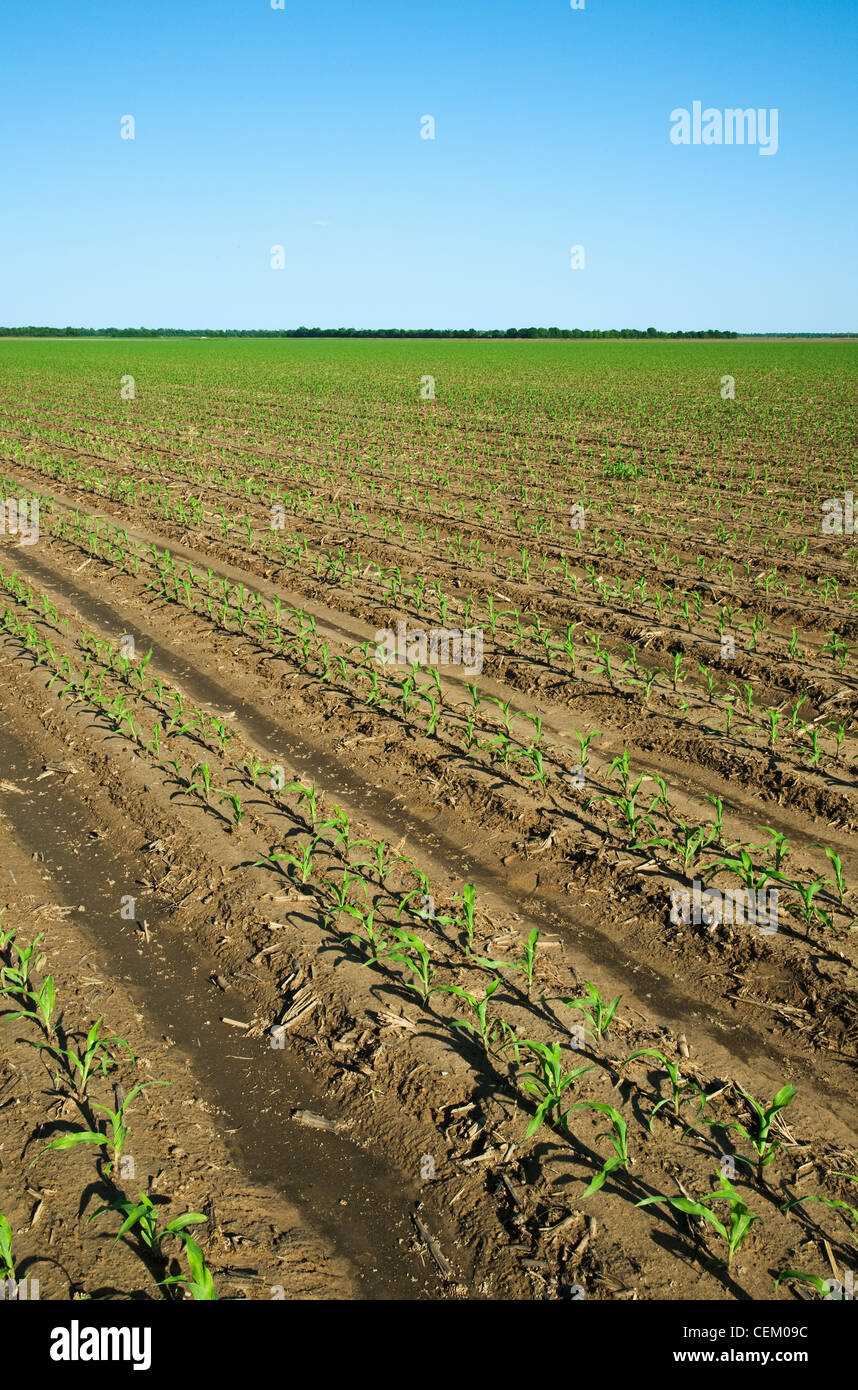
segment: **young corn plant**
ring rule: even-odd
[[[191,775],[192,779],[196,779],[199,773],[199,781],[193,780],[188,788],[189,793],[199,793],[208,805],[211,788],[211,768],[207,761],[194,766]]]
[[[470,1032],[479,1038],[486,1055],[500,1053],[508,1047],[512,1047],[516,1063],[520,1057],[520,1044],[512,1027],[500,1018],[489,1019],[487,1013],[489,1003],[493,995],[500,986],[501,980],[496,978],[488,987],[481,999],[458,985],[444,986],[440,987],[441,991],[450,993],[464,1000],[471,1010],[474,1021],[464,1020],[451,1020],[449,1026]]]
[[[213,1277],[206,1263],[204,1253],[198,1244],[186,1233],[182,1233],[181,1237],[183,1241],[191,1277],[183,1276],[174,1276],[159,1282],[165,1285],[184,1285],[194,1301],[219,1301],[219,1296],[215,1289]]]
[[[138,1203],[118,1200],[100,1207],[88,1218],[88,1224],[107,1211],[117,1211],[125,1213],[125,1217],[114,1239],[114,1245],[125,1235],[133,1230],[144,1246],[155,1255],[163,1258],[161,1248],[163,1240],[170,1235],[180,1236],[187,1226],[204,1222],[209,1218],[199,1213],[184,1213],[163,1227],[159,1228],[157,1208],[146,1194],[140,1192]]]
[[[564,1074],[561,1045],[557,1042],[547,1045],[531,1040],[521,1040],[520,1046],[533,1052],[539,1062],[539,1071],[524,1072],[518,1078],[522,1091],[539,1097],[536,1111],[530,1122],[525,1137],[530,1139],[546,1121],[556,1129],[564,1127],[568,1110],[561,1113],[560,1108],[565,1093],[580,1075],[595,1068],[589,1065],[576,1068]]]
[[[0,989],[19,994],[26,999],[31,993],[29,983],[31,970],[38,970],[45,959],[42,953],[36,954],[36,949],[44,934],[40,933],[28,947],[21,948],[13,940],[14,932],[7,938],[17,959],[17,966],[8,965],[0,969]]]
[[[697,1113],[691,1127],[697,1122],[707,1102],[705,1092],[696,1082],[682,1078],[678,1063],[672,1062],[658,1049],[641,1049],[629,1055],[621,1065],[625,1066],[632,1061],[644,1056],[653,1057],[660,1061],[666,1072],[671,1088],[671,1094],[659,1100],[654,1107],[650,1117],[649,1128],[651,1133],[658,1112],[665,1106],[670,1106],[673,1117],[679,1121],[682,1107],[689,1104],[697,1104]]]
[[[410,890],[401,897],[396,913],[397,920],[406,909],[423,920],[435,915],[430,908],[431,901],[430,884],[428,876],[412,864],[410,872],[418,881],[418,888]],[[416,898],[421,905],[418,911],[408,905]]]
[[[721,798],[716,795],[706,793],[706,799],[715,807],[715,817],[711,824],[711,834],[708,841],[722,848],[726,848],[723,821],[723,803]]]
[[[847,1213],[852,1225],[849,1231],[849,1238],[852,1244],[858,1249],[858,1206],[853,1206],[846,1201],[813,1194],[790,1200],[781,1207],[781,1211],[786,1211],[794,1206],[809,1202],[821,1203],[831,1209]],[[834,1176],[844,1177],[858,1184],[858,1175],[842,1173],[835,1173]]]
[[[347,855],[351,845],[351,831],[348,816],[341,808],[334,806],[331,811],[330,817],[315,827],[320,832],[326,829],[331,829],[335,832],[333,842],[335,846],[343,845],[343,852]]]
[[[257,787],[259,777],[264,770],[262,762],[254,755],[250,759],[246,759],[241,762],[239,766],[247,771],[254,789]]]
[[[652,689],[659,676],[664,673],[658,668],[654,668],[651,672],[645,668],[641,668],[641,675],[639,679],[630,679],[630,684],[634,687],[640,689],[643,695],[644,704],[648,706],[650,702]]]
[[[603,1000],[597,988],[592,983],[584,981],[584,985],[588,996],[575,999],[559,999],[568,1007],[580,1011],[591,1026],[584,1030],[596,1041],[602,1040],[607,1034],[622,996],[617,996],[611,1001]]]
[[[715,827],[709,824],[694,827],[676,818],[676,824],[680,832],[678,836],[658,836],[648,841],[635,843],[631,848],[636,849],[663,847],[669,850],[671,859],[688,876],[703,850],[711,843],[715,833]]]
[[[16,1011],[6,1016],[10,1021],[17,1018],[30,1018],[40,1025],[46,1037],[50,1040],[54,1034],[53,1016],[55,1004],[55,985],[53,976],[47,975],[38,991],[30,990],[29,996],[35,1008]]]
[[[579,744],[579,752],[578,765],[585,769],[589,762],[589,749],[591,742],[602,734],[601,730],[596,729],[586,736],[576,729],[574,732]]]
[[[766,826],[759,827],[770,837],[768,844],[758,847],[763,851],[767,852],[775,872],[780,873],[783,865],[790,852],[788,839],[784,833]]]
[[[525,757],[531,762],[534,768],[533,772],[521,774],[524,779],[545,787],[547,783],[547,777],[544,767],[542,754],[534,742],[529,746],[511,755],[511,761],[517,761]]]
[[[372,868],[378,876],[379,882],[383,887],[386,878],[396,863],[401,861],[394,857],[387,859],[388,841],[357,840],[351,843],[353,848],[366,847],[372,851],[372,859],[355,864],[354,868]]]
[[[523,947],[523,955],[513,968],[522,971],[525,975],[527,986],[527,997],[530,998],[539,937],[539,930],[534,928],[530,933]]]
[[[475,929],[475,906],[476,890],[474,884],[465,883],[461,895],[453,900],[461,904],[461,915],[439,917],[439,925],[452,925],[464,931],[466,955],[471,955]]]
[[[328,894],[330,902],[325,912],[324,922],[326,927],[339,916],[341,912],[346,911],[349,905],[349,891],[352,884],[358,884],[364,893],[364,907],[367,899],[367,886],[364,880],[358,875],[350,874],[346,868],[343,873],[343,877],[339,885],[326,881],[324,885],[324,891]]]
[[[764,1182],[764,1169],[772,1163],[783,1145],[782,1137],[771,1133],[773,1124],[778,1114],[789,1106],[797,1093],[795,1087],[788,1083],[780,1089],[769,1106],[762,1104],[740,1088],[736,1088],[748,1106],[753,1116],[753,1122],[750,1130],[738,1121],[718,1121],[710,1120],[702,1122],[713,1127],[736,1130],[751,1146],[755,1155],[757,1181]],[[753,1167],[753,1161],[737,1155],[737,1160]]]
[[[432,994],[441,990],[442,986],[434,984],[436,972],[432,965],[429,949],[422,939],[402,928],[395,928],[393,933],[396,943],[403,949],[396,949],[388,953],[387,957],[391,962],[403,964],[412,972],[412,978],[406,982],[418,995],[425,1006]]]
[[[80,1105],[86,1101],[88,1084],[95,1072],[105,1076],[119,1064],[109,1050],[112,1046],[126,1049],[133,1065],[135,1061],[134,1054],[126,1041],[117,1036],[101,1037],[102,1018],[99,1018],[89,1029],[82,1053],[47,1042],[32,1043],[36,1049],[46,1051],[61,1062],[73,1087],[74,1098]],[[59,1089],[59,1072],[55,1083]]]
[[[831,864],[835,874],[836,885],[841,905],[847,891],[847,887],[841,859],[839,855],[829,847],[820,845],[815,847],[823,849],[826,856]]]
[[[233,827],[237,829],[246,814],[240,795],[223,788],[215,788],[215,794],[218,795],[218,806],[228,803],[232,807]]]
[[[833,930],[833,921],[830,914],[818,906],[814,900],[824,889],[830,886],[830,880],[820,877],[808,883],[802,883],[795,880],[790,880],[781,875],[780,879],[790,885],[798,896],[801,914],[805,925],[809,927],[817,923]]]
[[[753,1224],[761,1218],[750,1212],[740,1195],[719,1168],[717,1172],[721,1190],[702,1198],[699,1202],[683,1197],[652,1196],[637,1203],[638,1208],[665,1201],[676,1210],[705,1220],[712,1226],[727,1245],[726,1265],[729,1269],[736,1254],[746,1238]],[[717,1201],[729,1202],[729,1216],[723,1224],[709,1209],[708,1204]]]
[[[782,712],[774,708],[768,708],[764,711],[767,717],[769,728],[769,748],[774,751],[778,734],[779,725],[782,718]]]
[[[285,792],[294,791],[298,792],[298,802],[307,802],[307,809],[310,813],[310,830],[316,830],[316,825],[318,818],[318,811],[316,803],[316,786],[305,787],[305,784],[296,781],[283,788]]]
[[[725,855],[715,862],[700,867],[701,876],[706,876],[713,871],[729,870],[739,878],[745,888],[755,894],[762,891],[774,876],[772,870],[756,869],[747,850],[741,849],[738,858]]]
[[[303,886],[307,884],[313,875],[313,856],[315,848],[321,837],[315,835],[309,843],[303,844],[293,851],[274,851],[264,859],[256,862],[255,867],[280,865],[283,873],[288,877],[290,868],[295,878]],[[286,864],[286,868],[281,867]]]
[[[597,1139],[610,1138],[614,1153],[592,1179],[580,1196],[579,1200],[583,1200],[600,1190],[611,1173],[618,1169],[627,1167],[629,1160],[627,1123],[617,1110],[608,1104],[597,1102],[581,1102],[571,1107],[567,1114],[575,1110],[588,1109],[598,1111],[607,1115],[611,1122],[611,1129],[597,1136]]]
[[[828,634],[828,641],[820,647],[820,655],[830,651],[832,660],[839,662],[839,668],[842,672],[849,655],[849,648],[836,632],[832,631]]]
[[[440,701],[429,690],[424,688],[419,693],[429,707],[429,712],[427,716],[427,733],[430,737],[435,734],[442,712]]]
[[[358,921],[362,930],[348,935],[345,939],[351,944],[363,949],[367,955],[366,965],[379,962],[386,957],[391,948],[390,939],[385,937],[381,928],[376,926],[375,919],[376,908],[368,906],[364,908],[348,903],[343,910]]]
[[[31,1167],[48,1150],[66,1150],[83,1143],[95,1144],[110,1152],[110,1157],[104,1168],[105,1176],[109,1176],[120,1161],[129,1131],[126,1121],[126,1113],[134,1097],[145,1088],[152,1085],[171,1085],[165,1081],[152,1080],[140,1082],[136,1085],[116,1110],[92,1101],[92,1108],[104,1114],[110,1130],[110,1135],[93,1130],[76,1130],[62,1135],[47,1144],[32,1162]]]
[[[607,777],[610,779],[615,777],[624,792],[628,793],[629,784],[631,780],[630,756],[628,748],[624,748],[622,753],[613,759],[608,768]]]
[[[646,778],[643,773],[632,786],[628,788],[625,795],[621,794],[614,796],[603,794],[593,798],[587,803],[588,807],[604,800],[614,806],[621,812],[621,819],[613,824],[622,824],[636,842],[642,826],[647,825],[654,831],[655,825],[651,817],[639,810],[637,803],[637,798],[640,788]]]
[[[0,1276],[4,1280],[14,1281],[16,1275],[12,1247],[12,1231],[10,1223],[4,1214],[0,1212]]]
[[[808,765],[812,767],[816,765],[820,760],[822,756],[822,750],[819,746],[819,730],[805,725],[803,732],[808,735],[811,741],[812,753],[808,759]]]

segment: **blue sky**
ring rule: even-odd
[[[561,0],[286,0],[281,11],[266,0],[139,0],[132,4],[44,1],[6,6],[0,24],[0,145],[5,213],[0,224],[0,323],[97,326],[256,327],[323,326],[500,327],[536,325],[827,331],[858,329],[855,70],[858,59],[858,4],[853,0],[722,0],[586,0],[582,11]],[[705,107],[778,108],[778,151],[767,157],[754,146],[677,146],[670,142],[670,113],[699,99]],[[135,117],[135,140],[120,139],[120,118]],[[585,268],[570,269],[570,246],[584,246]],[[419,138],[424,115],[435,117],[435,140]],[[274,245],[284,247],[285,269],[269,266]]]

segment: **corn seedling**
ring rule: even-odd
[[[370,840],[357,840],[352,843],[352,848],[367,847],[373,851],[373,858],[368,861],[362,861],[353,867],[360,868],[370,868],[374,869],[382,886],[395,863],[400,862],[397,858],[386,859],[386,852],[389,847],[386,841],[375,842]]]
[[[576,1068],[567,1073],[563,1073],[562,1052],[559,1042],[548,1045],[529,1040],[520,1040],[520,1046],[525,1047],[535,1054],[540,1064],[540,1071],[522,1073],[518,1079],[522,1091],[540,1097],[536,1111],[528,1127],[525,1138],[529,1138],[538,1131],[546,1120],[556,1129],[564,1124],[568,1111],[560,1113],[559,1109],[566,1091],[580,1075],[595,1068],[589,1065]]]
[[[44,980],[42,985],[38,992],[30,990],[28,995],[35,1005],[34,1009],[16,1011],[6,1016],[10,1020],[17,1018],[30,1018],[40,1024],[46,1036],[50,1039],[53,1034],[52,1018],[55,1004],[55,986],[53,976],[47,975]]]
[[[537,953],[539,934],[538,929],[534,928],[529,935],[524,945],[522,957],[514,968],[524,972],[527,983],[527,995],[530,999],[535,962]]]
[[[721,1189],[703,1198],[698,1202],[682,1197],[653,1196],[636,1203],[639,1208],[655,1203],[666,1202],[675,1209],[707,1221],[726,1242],[727,1248],[726,1267],[730,1268],[733,1259],[755,1222],[762,1219],[750,1212],[739,1194],[719,1169],[718,1174]],[[710,1211],[707,1204],[716,1201],[728,1201],[730,1208],[728,1223],[724,1224]]]
[[[850,1242],[858,1248],[858,1208],[842,1200],[829,1198],[821,1195],[808,1195],[788,1201],[780,1209],[785,1212],[794,1206],[809,1202],[820,1203],[832,1209],[848,1213],[854,1228],[849,1231]],[[847,1174],[835,1174],[835,1176],[849,1177],[853,1182],[858,1182],[858,1176]]]
[[[355,933],[349,935],[345,938],[349,943],[365,949],[368,957],[366,964],[378,962],[390,951],[390,941],[383,936],[381,930],[375,924],[375,907],[361,908],[349,903],[343,910],[359,922],[363,934]]]
[[[108,1210],[125,1212],[125,1218],[114,1240],[114,1244],[130,1231],[134,1230],[145,1247],[157,1255],[161,1255],[161,1244],[168,1235],[180,1235],[187,1226],[204,1222],[209,1218],[199,1213],[184,1213],[159,1230],[157,1208],[146,1194],[140,1192],[138,1204],[128,1201],[118,1201],[99,1207],[88,1219],[87,1225]]]
[[[412,865],[411,872],[418,881],[419,887],[411,890],[402,896],[396,914],[397,918],[401,917],[403,911],[405,911],[409,904],[415,897],[423,903],[430,898],[430,883],[427,875]],[[421,908],[418,914],[422,919],[426,919],[425,911]],[[413,912],[413,908],[408,909]]]
[[[363,879],[358,875],[354,875],[345,870],[339,887],[331,882],[325,882],[325,890],[330,896],[331,902],[325,913],[325,925],[336,918],[340,912],[346,911],[349,905],[348,894],[351,884],[356,883],[360,885],[366,898],[367,888]]]
[[[832,657],[832,661],[838,661],[840,670],[843,670],[849,654],[849,649],[836,632],[833,631],[828,634],[828,641],[820,647],[820,655],[830,651]]]
[[[843,871],[842,862],[839,855],[829,847],[819,845],[815,847],[823,849],[826,856],[831,864],[835,874],[836,885],[838,892],[840,903],[842,904],[844,896],[847,890],[845,878]]]
[[[219,1296],[215,1289],[213,1277],[206,1263],[203,1251],[189,1235],[183,1233],[182,1236],[191,1276],[176,1276],[160,1281],[165,1285],[174,1285],[183,1284],[192,1295],[193,1301],[219,1301]]]
[[[461,1020],[452,1020],[449,1026],[470,1032],[479,1037],[486,1054],[500,1051],[509,1046],[513,1048],[515,1060],[519,1062],[519,1042],[512,1027],[500,1018],[488,1019],[487,1012],[489,1001],[501,984],[500,979],[496,979],[488,986],[482,999],[457,985],[439,987],[441,991],[450,993],[464,1000],[470,1008],[475,1021]]]
[[[631,849],[638,849],[656,847],[664,847],[668,849],[674,861],[688,875],[703,850],[709,845],[716,832],[716,827],[709,825],[694,827],[688,825],[677,818],[676,823],[681,833],[681,837],[662,836],[640,843],[632,844]]]
[[[15,1280],[15,1268],[12,1250],[12,1232],[10,1223],[3,1213],[0,1213],[0,1275],[5,1280]]]
[[[188,789],[190,793],[197,792],[201,794],[204,800],[208,803],[211,789],[211,770],[210,766],[207,762],[195,765],[190,776],[194,780],[199,773],[200,778],[199,782],[192,780]]]
[[[62,1059],[68,1076],[75,1084],[75,1099],[82,1104],[86,1098],[88,1084],[94,1072],[98,1071],[105,1077],[109,1070],[118,1064],[110,1052],[111,1045],[121,1047],[128,1051],[132,1064],[136,1061],[128,1043],[116,1036],[110,1037],[101,1037],[101,1019],[97,1019],[89,1031],[81,1054],[54,1044],[40,1042],[31,1044],[39,1050],[45,1050],[58,1059]]]
[[[594,1102],[582,1102],[570,1107],[570,1111],[585,1109],[595,1110],[607,1115],[611,1121],[611,1129],[597,1136],[598,1139],[610,1138],[614,1153],[604,1164],[601,1170],[596,1173],[580,1196],[579,1200],[584,1200],[601,1189],[610,1174],[620,1168],[625,1168],[629,1162],[628,1143],[628,1131],[626,1122],[616,1109],[606,1103]]]
[[[440,925],[452,925],[464,929],[466,941],[466,953],[470,955],[473,942],[475,927],[475,900],[476,892],[475,885],[466,883],[463,887],[462,895],[453,900],[461,904],[462,912],[460,916],[445,916],[438,919]]]
[[[347,855],[351,844],[349,820],[345,812],[340,807],[332,807],[331,817],[316,827],[320,832],[325,829],[331,829],[335,830],[334,845],[342,844]]]
[[[432,994],[443,987],[433,984],[436,975],[426,943],[422,939],[402,928],[396,928],[393,934],[396,941],[403,949],[390,952],[387,958],[393,962],[403,964],[412,972],[413,978],[407,982],[410,988],[414,989],[425,1005]]]
[[[784,862],[790,852],[788,847],[789,841],[784,833],[765,826],[760,826],[763,831],[770,836],[769,842],[759,848],[769,854],[775,872],[780,872]]]
[[[120,1161],[129,1130],[125,1122],[126,1113],[133,1098],[146,1087],[153,1085],[171,1085],[165,1081],[152,1080],[138,1083],[123,1101],[116,1111],[93,1101],[91,1107],[107,1116],[106,1122],[110,1129],[110,1136],[94,1130],[77,1130],[60,1136],[46,1145],[32,1162],[30,1167],[49,1150],[66,1150],[83,1143],[95,1144],[111,1152],[111,1157],[105,1165],[105,1176],[109,1175]]]
[[[216,788],[214,793],[219,794],[218,801],[218,806],[222,805],[226,802],[231,806],[233,817],[233,825],[238,828],[246,813],[244,810],[240,795],[221,788]]]
[[[764,1169],[772,1162],[784,1143],[780,1137],[771,1135],[772,1125],[777,1115],[791,1103],[797,1093],[790,1083],[778,1090],[770,1106],[763,1105],[738,1087],[736,1088],[751,1110],[754,1122],[750,1131],[738,1121],[720,1121],[708,1120],[702,1122],[713,1127],[735,1130],[751,1145],[756,1156],[757,1180],[762,1183]],[[737,1156],[737,1161],[753,1166],[750,1160]]]
[[[12,948],[17,958],[17,966],[9,965],[0,970],[0,988],[17,992],[26,998],[30,995],[29,980],[31,969],[38,970],[45,959],[43,954],[35,955],[36,949],[44,934],[40,933],[28,947],[22,948],[12,941]],[[8,940],[12,940],[11,935]]]
[[[788,1280],[796,1280],[811,1285],[821,1297],[827,1300],[837,1301],[839,1296],[834,1293],[831,1279],[823,1280],[821,1277],[793,1269],[787,1269],[774,1278],[775,1293],[778,1294],[781,1283]]]
[[[808,760],[808,766],[815,766],[820,760],[822,756],[822,750],[819,746],[819,740],[820,730],[806,726],[803,731],[810,737],[812,749],[812,753]]]
[[[606,775],[609,779],[615,776],[624,792],[628,794],[629,783],[631,779],[630,758],[629,750],[624,748],[623,752],[611,761]]]
[[[833,925],[831,915],[817,906],[814,899],[822,890],[830,885],[829,880],[821,877],[806,884],[791,880],[782,875],[778,877],[793,888],[798,896],[803,919],[806,925],[810,926],[817,922],[831,929]]]
[[[252,786],[256,788],[259,777],[263,770],[263,766],[260,760],[253,756],[252,758],[242,761],[240,767],[246,769],[251,779]]]
[[[533,743],[530,747],[512,755],[512,760],[516,761],[522,758],[528,758],[532,763],[535,770],[531,773],[521,773],[522,777],[526,780],[532,781],[545,787],[547,781],[542,754]]]
[[[651,1114],[649,1128],[651,1133],[658,1112],[665,1106],[670,1105],[675,1118],[679,1120],[681,1108],[685,1105],[697,1102],[698,1107],[695,1124],[706,1104],[706,1094],[696,1082],[682,1079],[679,1064],[668,1060],[663,1053],[656,1049],[641,1049],[629,1055],[621,1065],[625,1066],[632,1061],[644,1056],[651,1056],[660,1061],[666,1072],[671,1086],[671,1094],[658,1101]]]
[[[220,754],[225,753],[228,743],[234,740],[236,735],[227,729],[224,723],[217,719],[212,719],[211,722],[212,729],[218,741]]]
[[[558,997],[566,1006],[581,1011],[591,1026],[586,1031],[595,1039],[605,1038],[622,996],[617,996],[610,1002],[603,1000],[597,988],[589,982],[583,982],[587,992],[587,998],[569,999]]]
[[[724,856],[720,860],[701,867],[700,872],[704,876],[713,871],[729,870],[737,875],[745,888],[754,893],[761,892],[774,876],[770,870],[756,870],[748,852],[742,848],[738,858]]]
[[[588,806],[603,801],[618,808],[622,814],[622,819],[619,823],[624,825],[633,838],[637,839],[640,827],[647,824],[653,831],[655,827],[650,816],[643,813],[637,807],[637,796],[645,777],[643,773],[624,795],[613,796],[605,794],[589,799]]]

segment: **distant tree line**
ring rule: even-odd
[[[858,337],[858,332],[853,331],[831,332],[786,332],[771,331],[762,333],[743,333],[739,336],[745,338],[788,339],[792,338],[825,339],[843,338],[849,339]]]
[[[731,339],[740,336],[736,331],[715,329],[667,332],[650,327],[644,330],[631,328],[603,330],[570,329],[537,327],[484,330],[474,329],[362,329],[348,328],[328,329],[303,327],[277,330],[234,329],[114,328],[27,327],[0,327],[0,337],[77,338],[159,338],[182,337],[239,338],[417,338],[470,339],[476,338],[509,339],[650,339],[654,338]]]

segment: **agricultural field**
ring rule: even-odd
[[[855,1107],[858,952],[858,546],[853,531],[858,345],[849,342],[347,341],[283,340],[0,341],[0,956],[0,1262],[8,1279],[39,1279],[42,1298],[808,1300],[848,1286],[858,1259],[858,1122]]]

